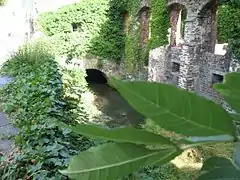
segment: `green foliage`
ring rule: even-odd
[[[219,7],[218,16],[218,21],[219,41],[222,42],[229,42],[230,48],[232,52],[236,57],[240,57],[240,25],[239,27],[240,21],[240,13],[239,9],[240,5],[238,0],[234,1],[231,1],[224,4]]]
[[[119,177],[125,176],[139,169],[139,166],[143,167],[147,165],[156,164],[163,164],[171,160],[175,156],[180,154],[175,148],[170,149],[158,150],[150,150],[146,148],[142,145],[137,145],[126,143],[108,143],[94,148],[92,148],[73,158],[67,170],[61,171],[62,173],[67,175],[73,179],[79,179],[83,180],[94,179],[104,179],[109,180],[116,179]],[[90,171],[87,169],[91,169]]]
[[[140,36],[139,28],[137,26],[136,29],[132,32],[131,30],[128,34],[125,39],[125,57],[124,62],[125,68],[128,73],[133,73],[133,74],[139,71],[139,70],[143,64],[143,55],[141,58],[141,52]]]
[[[123,22],[124,2],[125,1],[119,0],[109,0],[108,4],[108,8],[106,12],[106,19],[105,23],[101,26],[101,29],[98,36],[93,38],[91,41],[91,47],[88,53],[92,54],[99,57],[106,59],[114,60],[118,62],[121,60],[124,49],[125,44],[124,46]]]
[[[128,22],[124,22],[124,23],[128,23],[128,29],[126,30],[125,37],[125,43],[124,62],[125,68],[128,73],[133,73],[133,74],[139,71],[139,70],[143,64],[144,60],[142,54],[142,50],[140,42],[140,27],[138,19],[138,13],[140,9],[140,1],[138,0],[135,0],[131,1],[126,1],[125,5],[124,7],[126,12],[128,12]]]
[[[154,83],[142,82],[121,82],[116,80],[112,80],[113,87],[116,87],[121,94],[138,112],[142,114],[146,117],[148,117],[158,125],[167,130],[173,131],[187,136],[206,136],[226,134],[230,135],[235,136],[235,128],[231,121],[231,116],[222,108],[218,106],[212,101],[208,101],[204,98],[193,93],[190,93],[179,88],[177,88],[171,85]],[[183,102],[187,104],[180,106],[174,102]],[[213,119],[221,119],[221,124],[218,123],[218,121],[213,121]],[[170,100],[174,98],[174,101]],[[165,120],[167,117],[168,121]]]
[[[6,0],[0,0],[0,6],[4,6],[6,2]]]
[[[238,96],[240,93],[240,84],[238,83],[239,81],[239,73],[233,72],[235,73],[231,73],[227,76],[225,78],[224,82],[221,84],[215,84],[214,87],[216,89],[222,94],[229,104],[235,111],[240,112],[240,97]]]
[[[135,180],[174,180],[186,180],[195,179],[196,175],[196,172],[194,171],[189,171],[189,170],[185,173],[181,172],[183,171],[181,170],[173,164],[172,163],[168,163],[161,166],[156,166],[146,167],[136,173],[134,173],[135,177]]]
[[[141,1],[137,0],[133,0],[126,3],[126,9],[129,13],[130,21],[130,25],[128,31],[126,35],[125,46],[125,55],[124,57],[126,69],[128,72],[135,73],[139,71],[145,65],[148,60],[149,51],[152,49],[168,44],[168,39],[167,37],[168,33],[168,29],[170,26],[170,22],[169,11],[166,5],[166,1],[160,0],[150,0],[150,9],[151,17],[149,22],[150,26],[149,31],[152,32],[146,48],[142,48],[140,42],[141,42],[140,35],[140,24],[138,20],[139,13]]]
[[[50,12],[41,14],[38,22],[41,28],[45,34],[52,37],[53,45],[54,43],[55,50],[58,55],[69,55],[73,57],[83,57],[87,55],[93,55],[102,58],[119,61],[123,50],[124,40],[122,29],[123,18],[121,15],[121,2],[112,1],[106,0],[94,0],[92,1],[84,0],[79,3],[72,4],[61,8],[55,12]],[[73,32],[73,28],[72,25],[76,25],[77,31]]]
[[[240,177],[240,170],[238,166],[239,165],[233,164],[235,163],[231,161],[233,160],[229,160],[225,158],[217,157],[212,157],[207,160],[201,170],[206,172],[196,180],[216,179],[239,179]]]
[[[151,0],[151,17],[152,15],[151,24],[151,36],[149,44],[150,48],[151,49],[152,49],[168,44],[168,39],[167,37],[168,33],[168,29],[170,26],[170,13],[168,8],[167,10],[166,3],[168,2],[161,0]]]
[[[79,150],[85,150],[94,144],[92,141],[84,137],[73,134],[67,128],[59,128],[55,123],[62,122],[69,124],[74,124],[74,117],[75,115],[73,110],[77,110],[79,108],[74,106],[77,103],[72,99],[67,99],[71,85],[76,85],[75,81],[69,81],[68,84],[63,84],[62,77],[62,72],[54,58],[49,52],[47,44],[39,42],[35,42],[23,46],[14,54],[9,59],[4,65],[1,73],[5,74],[14,78],[12,82],[1,88],[1,103],[4,113],[8,115],[14,125],[20,129],[19,133],[15,138],[15,143],[21,150],[14,154],[10,163],[1,162],[3,166],[0,170],[0,174],[3,180],[28,179],[68,179],[57,171],[66,166],[71,156],[76,154]],[[79,92],[72,90],[72,96],[79,96]],[[86,86],[82,83],[82,87]],[[62,88],[66,86],[69,88]]]
[[[143,67],[148,59],[149,50],[163,45],[167,44],[167,30],[169,27],[169,13],[166,6],[166,2],[161,0],[151,0],[151,15],[152,19],[150,23],[151,39],[147,47],[143,49],[140,43],[140,24],[138,19],[140,8],[140,0],[127,1],[115,0],[98,0],[90,1],[84,0],[79,3],[72,4],[64,7],[55,12],[50,12],[41,14],[38,23],[40,27],[46,35],[51,36],[52,42],[57,55],[68,55],[71,57],[80,57],[91,56],[93,55],[101,59],[114,60],[118,62],[124,57],[127,72],[135,73]],[[128,11],[129,19],[127,33],[124,34],[124,12]],[[77,31],[73,32],[73,24],[77,26]]]
[[[173,159],[175,155],[179,155],[184,150],[190,147],[202,146],[200,144],[212,144],[220,142],[235,142],[239,140],[236,134],[236,131],[231,114],[229,114],[223,108],[209,100],[192,93],[170,85],[151,82],[144,82],[138,81],[132,82],[117,80],[111,77],[110,82],[129,103],[136,110],[146,117],[150,119],[162,128],[188,136],[188,138],[182,136],[184,141],[176,139],[171,142],[172,145],[165,149],[148,145],[156,145],[152,133],[148,134],[142,130],[133,130],[131,136],[128,136],[129,132],[128,128],[109,130],[89,125],[68,127],[77,133],[92,137],[115,141],[117,143],[108,143],[102,146],[92,148],[74,157],[67,169],[61,172],[74,179],[100,179],[104,177],[111,179],[121,178],[132,172],[139,170],[141,167],[149,165],[158,165],[163,164]],[[221,179],[222,177],[232,179],[238,179],[240,175],[240,170],[239,166],[223,158],[217,157],[212,157],[206,161],[202,169],[202,173],[198,179]],[[233,107],[238,106],[238,98],[232,97],[238,97],[240,93],[236,90],[240,83],[235,81],[240,78],[240,73],[234,73],[226,76],[226,80],[223,85],[216,85],[218,91],[225,96],[229,104],[233,105]],[[166,145],[166,139],[159,135],[159,144]],[[97,164],[88,163],[90,158],[92,162],[97,162]],[[128,170],[131,165],[131,171]],[[146,142],[147,138],[150,141]],[[158,155],[161,155],[158,160]],[[116,171],[117,168],[121,170]],[[239,107],[234,109],[238,110]]]
[[[99,126],[89,125],[78,125],[72,128],[72,130],[77,133],[81,132],[82,135],[96,138],[109,140],[117,142],[125,142],[139,144],[158,145],[160,141],[163,144],[172,145],[169,139],[159,135],[154,134],[150,132],[129,127],[117,129],[112,129],[110,130],[98,127]],[[137,136],[131,136],[131,134],[135,134]]]

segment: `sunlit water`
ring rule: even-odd
[[[143,122],[144,119],[142,115],[141,115],[132,108],[125,99],[121,97],[121,96],[117,91],[106,84],[91,84],[89,86],[96,96],[95,100],[95,104],[98,106],[99,110],[103,112],[106,115],[112,118],[115,121],[109,122],[115,124],[116,124],[120,126],[131,125],[135,126],[138,125]]]

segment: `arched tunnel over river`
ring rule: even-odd
[[[86,69],[86,80],[90,88],[96,96],[95,103],[99,110],[101,111],[106,115],[112,118],[115,122],[111,122],[117,125],[118,126],[131,125],[136,126],[143,122],[144,122],[144,117],[133,109],[123,97],[119,94],[117,90],[112,87],[108,84],[108,79],[106,74],[101,71],[97,69]]]

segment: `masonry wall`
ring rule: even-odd
[[[208,0],[196,1],[180,0],[172,0],[167,4],[170,5],[178,3],[186,7],[188,13],[185,25],[184,44],[180,47],[172,47],[170,42],[168,47],[160,47],[150,51],[149,60],[148,81],[154,81],[173,84],[179,87],[190,91],[194,91],[200,95],[204,96],[207,98],[214,100],[218,103],[223,103],[223,99],[213,88],[213,84],[222,81],[226,73],[236,71],[240,71],[240,65],[239,61],[230,56],[229,53],[222,55],[216,55],[214,52],[217,36],[216,15],[217,6],[215,1]],[[175,37],[173,34],[171,37]]]

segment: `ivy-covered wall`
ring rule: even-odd
[[[133,0],[126,3],[126,9],[129,13],[130,19],[130,24],[128,32],[126,36],[125,43],[125,53],[124,57],[126,69],[129,72],[135,72],[142,68],[148,61],[148,56],[149,50],[153,49],[160,46],[167,44],[168,42],[167,33],[168,35],[168,28],[170,27],[169,16],[169,11],[166,6],[166,0],[150,0],[149,3],[150,19],[149,23],[150,27],[149,31],[150,35],[147,46],[143,48],[140,43],[141,42],[140,35],[140,30],[139,13],[143,7],[141,7],[141,0]]]
[[[148,56],[149,50],[168,44],[168,29],[170,26],[170,10],[166,7],[167,0],[150,0],[146,1],[148,7],[143,7],[142,0],[90,0],[83,0],[79,3],[72,4],[64,7],[55,12],[50,12],[41,14],[38,23],[40,27],[47,35],[52,37],[53,46],[58,56],[59,55],[67,55],[71,57],[85,57],[92,56],[117,62],[124,60],[125,69],[128,73],[132,73],[136,72],[144,66],[148,60]],[[240,11],[231,4],[227,3],[219,7],[219,23],[218,27],[219,33],[219,40],[226,42],[230,39],[234,40],[235,46],[235,52],[239,52],[236,45],[239,41],[239,27]],[[148,8],[149,12],[149,39],[146,46],[142,46],[141,25],[139,17],[140,16],[141,8]]]
[[[123,43],[124,38],[123,37],[122,28],[123,18],[119,18],[121,13],[121,4],[122,3],[118,4],[114,1],[104,0],[99,1],[99,0],[84,0],[79,3],[68,5],[62,8],[55,12],[49,12],[41,14],[38,20],[38,24],[45,34],[52,37],[53,44],[57,55],[67,55],[75,57],[82,57],[90,55],[98,56],[99,57],[117,61],[121,59],[121,53],[123,49],[124,41]]]
[[[219,7],[218,14],[218,37],[219,43],[228,42],[229,42],[231,51],[236,57],[240,58],[240,1],[238,0],[231,0],[233,1],[228,1]]]
[[[150,30],[151,34],[149,42],[146,47],[143,48],[140,43],[140,31],[139,12],[141,8],[141,0],[134,0],[130,1],[124,0],[90,0],[92,1],[84,0],[79,3],[72,4],[64,7],[55,12],[50,12],[41,14],[38,20],[38,25],[45,34],[52,37],[53,46],[57,55],[67,55],[73,57],[78,57],[95,56],[101,59],[113,60],[119,62],[124,59],[126,70],[129,72],[135,72],[143,66],[148,59],[148,50],[167,44],[167,30],[169,27],[169,14],[166,8],[166,0],[151,0],[149,3],[151,16],[150,21]],[[126,11],[128,15],[128,28],[124,33],[124,14]]]

